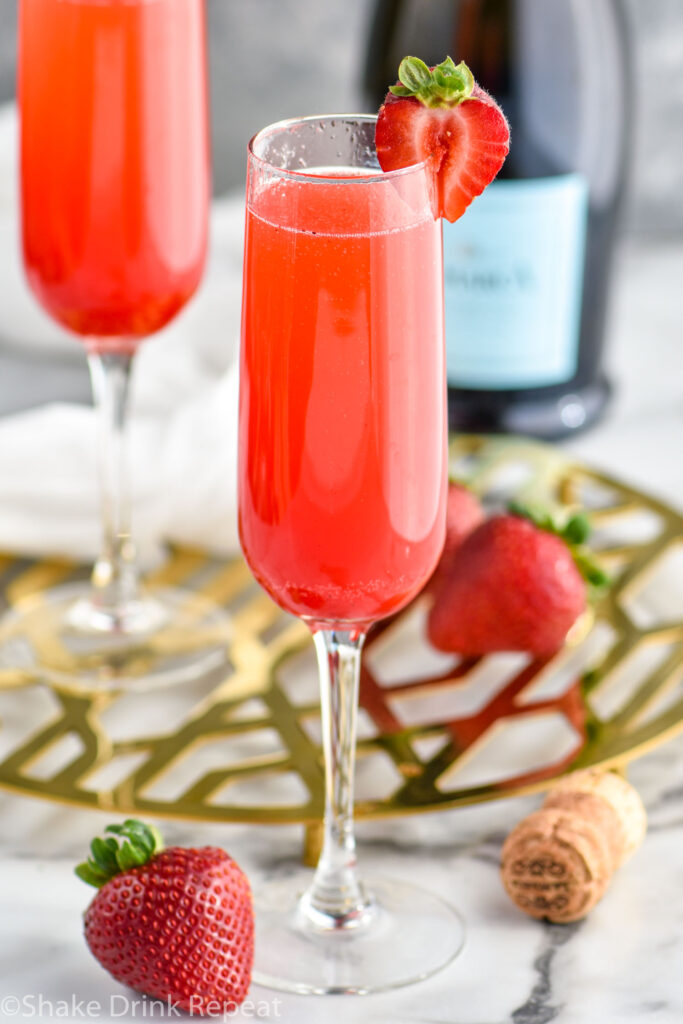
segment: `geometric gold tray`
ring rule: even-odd
[[[455,806],[540,789],[556,776],[580,765],[620,766],[683,729],[683,517],[657,500],[567,458],[555,448],[515,438],[459,437],[452,442],[452,469],[494,509],[513,496],[552,507],[583,507],[593,526],[591,548],[614,582],[595,608],[593,623],[581,623],[567,647],[552,659],[533,659],[519,654],[464,660],[432,650],[424,638],[425,596],[371,634],[364,652],[360,704],[356,814],[364,818]],[[304,626],[278,609],[253,581],[242,558],[221,562],[196,551],[176,550],[156,576],[160,582],[181,583],[222,602],[231,613],[230,668],[200,682],[140,693],[82,692],[52,686],[16,667],[0,670],[0,785],[18,792],[116,812],[230,822],[306,823],[309,852],[313,856],[324,799],[315,668],[310,635]],[[65,564],[0,557],[0,593],[5,607],[64,580],[82,576],[86,570]]]

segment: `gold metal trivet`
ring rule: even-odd
[[[594,552],[616,581],[596,608],[593,629],[550,661],[501,656],[462,662],[427,650],[422,631],[423,600],[371,634],[364,656],[357,816],[392,815],[454,806],[540,789],[558,774],[581,765],[620,766],[683,729],[683,597],[670,585],[683,578],[683,517],[660,502],[584,466],[570,463],[558,449],[514,439],[458,438],[452,446],[452,467],[493,507],[513,495],[548,505],[585,507],[594,527]],[[323,797],[312,647],[307,628],[280,611],[258,588],[241,559],[221,563],[196,552],[180,551],[155,575],[160,583],[180,583],[223,603],[232,615],[229,671],[207,682],[139,693],[85,693],[51,687],[19,667],[0,671],[0,785],[15,791],[110,811],[228,822],[307,823],[310,852],[314,853]],[[82,572],[70,565],[0,558],[0,591],[9,605]],[[396,664],[409,666],[408,678],[396,676]]]

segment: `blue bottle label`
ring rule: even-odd
[[[494,181],[455,224],[444,223],[445,299],[448,378],[451,386],[481,390],[501,390],[562,384],[576,374],[588,207],[588,184],[582,176],[574,173],[550,178]]]

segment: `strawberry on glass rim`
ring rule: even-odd
[[[399,82],[390,88],[378,114],[375,139],[378,159],[382,170],[386,172],[425,161],[429,162],[434,178],[438,203],[437,214],[452,222],[461,216],[475,197],[481,194],[499,171],[509,150],[509,127],[503,112],[490,95],[477,85],[468,66],[463,62],[456,65],[450,57],[431,69],[418,57],[408,56],[401,61],[398,73]]]

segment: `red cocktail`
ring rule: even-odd
[[[210,176],[206,106],[204,6],[201,0],[112,0],[22,0],[20,12],[20,61],[18,89],[21,112],[21,171],[24,257],[31,288],[49,314],[99,350],[111,346],[130,348],[165,325],[185,304],[201,278],[205,255]]]
[[[29,283],[44,309],[86,345],[102,437],[103,550],[89,585],[69,584],[34,599],[1,624],[0,658],[11,661],[13,650],[32,651],[33,663],[43,674],[71,685],[122,686],[130,681],[183,679],[224,658],[225,639],[216,628],[223,616],[213,606],[180,590],[144,590],[139,588],[127,495],[123,439],[132,356],[143,339],[165,326],[187,302],[199,284],[205,259],[210,188],[204,0],[21,0],[19,12],[19,77],[23,247]]]
[[[426,190],[410,177],[395,181],[354,179],[303,181],[285,178],[252,190],[247,217],[243,321],[240,492],[240,527],[244,551],[257,578],[284,608],[311,621],[365,625],[390,614],[415,595],[431,572],[443,547],[447,444],[444,415],[441,244],[440,223],[433,218]]]

